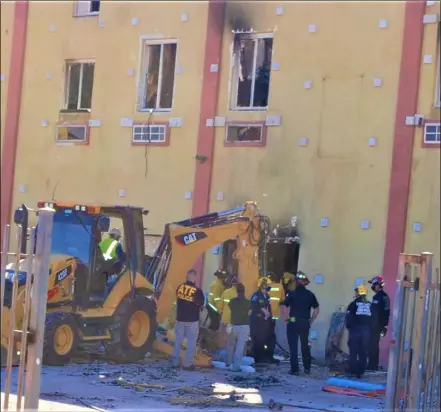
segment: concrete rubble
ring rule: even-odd
[[[293,377],[288,374],[290,364],[283,362],[277,366],[257,367],[256,373],[232,372],[220,369],[207,369],[190,372],[170,369],[166,360],[149,357],[141,363],[122,365],[112,364],[101,361],[71,364],[63,367],[43,367],[40,410],[55,411],[83,411],[87,410],[108,411],[168,411],[205,409],[220,411],[232,408],[236,411],[248,411],[253,409],[295,411],[327,411],[331,412],[362,411],[381,411],[383,403],[381,399],[367,399],[322,392],[323,383],[327,377],[331,376],[323,367],[314,366],[310,376]],[[13,369],[15,385],[17,368]],[[13,385],[12,394],[17,390]],[[2,392],[4,382],[2,372]],[[10,396],[15,403],[14,396]],[[384,373],[381,379],[385,379]]]

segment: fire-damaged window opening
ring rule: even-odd
[[[238,110],[243,109],[266,109],[268,105],[268,100],[270,81],[270,76],[272,57],[273,41],[272,34],[264,34],[236,33],[234,41],[234,55],[232,101],[232,109]]]
[[[75,5],[75,16],[84,16],[95,15],[99,14],[100,8],[100,0],[91,0],[89,1],[77,1]]]
[[[263,143],[264,137],[264,124],[231,124],[227,125],[225,143]]]
[[[66,90],[65,109],[73,111],[90,111],[91,107],[94,75],[94,62],[86,61],[70,61],[66,63]]]
[[[58,125],[57,128],[56,141],[59,143],[87,143],[87,134],[88,127],[85,125]]]
[[[144,45],[143,61],[142,84],[142,90],[140,102],[140,110],[171,110],[172,106],[174,87],[177,46],[177,42],[167,42],[162,41],[158,42],[150,42]]]

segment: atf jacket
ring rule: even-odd
[[[366,298],[362,297],[358,297],[352,301],[349,305],[347,309],[346,316],[346,326],[348,330],[354,327],[359,326],[370,326],[372,321],[371,314],[371,303]]]
[[[219,302],[219,311],[222,312],[221,318],[221,322],[225,324],[230,324],[231,316],[231,310],[229,304],[229,303],[233,298],[237,297],[237,294],[236,287],[233,287],[226,289],[223,293]]]
[[[284,299],[285,297],[283,285],[279,283],[273,283],[269,292],[268,293],[270,301],[271,310],[273,319],[278,319],[280,315],[280,304]]]
[[[219,306],[219,302],[220,304],[221,297],[225,289],[222,280],[221,280],[217,278],[211,283],[210,287],[210,291],[208,297],[208,303],[211,308],[217,312],[219,312],[220,311]]]
[[[374,328],[382,329],[387,326],[389,322],[390,312],[390,299],[388,295],[383,290],[379,290],[373,298],[371,311],[372,313],[372,324]]]

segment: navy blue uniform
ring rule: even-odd
[[[250,331],[253,347],[253,352],[255,363],[259,363],[272,360],[272,356],[274,352],[275,342],[275,336],[273,332],[273,323],[269,295],[259,290],[252,295],[251,300]],[[266,320],[261,308],[267,309],[270,314]]]
[[[348,344],[349,350],[349,373],[360,377],[364,372],[366,366],[368,345],[370,341],[371,323],[372,319],[371,314],[371,302],[367,301],[364,296],[360,296],[350,303],[347,309],[346,318],[346,324],[349,334]]]
[[[300,340],[303,364],[305,372],[309,372],[311,367],[311,356],[308,338],[309,337],[311,310],[320,307],[316,297],[312,292],[308,290],[302,285],[298,285],[294,291],[288,292],[282,304],[289,307],[289,321],[287,325],[287,335],[290,351],[291,373],[297,374],[299,372],[298,357],[298,341],[300,337]]]
[[[369,359],[368,368],[372,370],[378,370],[379,362],[379,344],[382,331],[388,326],[390,314],[390,298],[381,288],[373,297],[371,309],[372,314],[371,333],[371,337],[369,345],[368,356]]]

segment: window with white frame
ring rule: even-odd
[[[167,125],[134,125],[133,128],[133,135],[132,139],[133,143],[166,143],[167,139]]]
[[[60,143],[87,143],[87,125],[58,125],[57,128],[56,141]]]
[[[229,124],[226,128],[226,134],[225,143],[256,143],[263,142],[263,124]]]
[[[440,144],[441,142],[441,123],[427,123],[425,124],[424,133],[424,143],[429,144]]]
[[[81,16],[98,15],[100,10],[100,0],[93,0],[89,1],[76,1],[75,6],[75,10],[74,15],[77,16]]]
[[[74,111],[89,110],[91,109],[92,96],[94,76],[94,62],[86,61],[68,61],[66,64],[66,86],[65,109]]]
[[[177,47],[177,42],[167,41],[150,42],[144,43],[143,52],[143,59],[141,79],[142,88],[139,106],[140,110],[171,110],[173,101]]]
[[[237,33],[234,40],[233,69],[233,78],[231,94],[231,109],[238,110],[266,109],[268,105],[273,43],[273,39],[271,34],[259,34]]]

